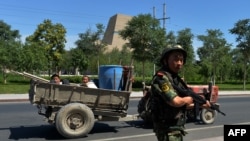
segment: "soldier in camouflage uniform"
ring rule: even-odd
[[[166,48],[163,52],[160,60],[162,67],[156,73],[153,78],[151,86],[152,98],[152,118],[154,127],[154,131],[157,137],[158,141],[182,141],[183,137],[186,133],[184,129],[184,126],[186,122],[186,110],[189,108],[193,108],[193,101],[192,97],[187,96],[185,97],[181,97],[172,86],[173,83],[179,87],[185,88],[183,81],[178,75],[178,73],[185,63],[187,55],[186,51],[185,51],[181,46],[177,45],[170,48]]]

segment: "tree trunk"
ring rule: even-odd
[[[8,70],[4,69],[3,70],[3,83],[6,84],[7,84],[7,72],[6,71]]]
[[[245,62],[244,64],[244,68],[243,81],[243,90],[247,89],[246,88],[246,82],[247,70],[247,66]]]
[[[142,62],[143,67],[141,68],[143,68],[142,73],[143,71],[143,82],[145,82],[145,61]]]

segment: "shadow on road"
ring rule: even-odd
[[[138,128],[149,129],[153,129],[153,124],[149,122],[146,122],[142,120],[137,120],[133,121],[127,121],[125,122],[131,126]]]
[[[14,127],[10,127],[10,134],[9,139],[19,140],[22,139],[41,138],[45,138],[43,139],[51,140],[64,139],[57,131],[55,127],[51,125],[43,125],[39,126],[26,126]]]
[[[24,139],[28,139],[32,140],[32,138],[43,138],[47,140],[61,140],[66,139],[61,135],[60,135],[55,126],[51,125],[42,125],[38,126],[24,126],[10,127],[9,130],[10,130],[10,134],[9,139],[18,140]],[[110,132],[114,133],[118,132],[117,128],[123,128],[130,127],[129,125],[123,126],[110,126],[109,124],[96,122],[93,128],[89,134],[104,133]],[[8,128],[5,128],[5,130],[8,129]]]
[[[42,125],[38,126],[23,126],[11,127],[9,128],[10,132],[10,134],[9,139],[16,140],[29,139],[31,140],[37,138],[42,138],[48,140],[64,140],[65,138],[61,135],[60,135],[56,129],[56,127],[52,125]],[[100,122],[96,122],[93,128],[89,134],[104,133],[108,133],[108,132],[112,133],[116,133],[120,131],[118,130],[121,128],[127,128],[132,127],[146,129],[152,129],[152,125],[150,124],[146,124],[144,121],[140,120],[137,120],[133,121],[128,121],[124,122],[127,124],[119,125],[110,125],[107,123]],[[7,128],[6,128],[4,129],[9,129]]]
[[[111,126],[108,124],[100,122],[96,122],[93,128],[89,134],[101,133],[105,133],[110,132],[115,133],[119,131],[115,129],[118,127],[112,126]]]

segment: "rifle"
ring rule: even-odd
[[[191,90],[189,89],[183,89],[173,84],[173,87],[180,95],[185,96],[190,96],[192,97],[194,101],[196,106],[195,105],[196,110],[200,105],[206,104],[207,99],[204,98],[200,96]],[[218,106],[213,103],[210,102],[211,107],[210,108],[211,110],[215,110],[219,113],[225,116],[226,114],[221,111],[220,110]],[[199,112],[196,112],[196,116],[198,113]],[[209,89],[211,89],[210,87]],[[211,94],[211,91],[210,92]]]

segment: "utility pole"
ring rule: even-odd
[[[163,7],[163,18],[157,19],[159,20],[163,20],[163,27],[166,31],[166,27],[165,29],[166,26],[165,23],[167,22],[164,22],[168,19],[170,19],[170,17],[166,17],[166,4],[164,2]]]
[[[153,7],[153,18],[155,18],[155,7]]]
[[[164,2],[163,7],[163,18],[158,19],[157,20],[161,21],[159,20],[163,20],[163,30],[164,28],[166,33],[167,32],[165,26],[166,28],[165,22],[168,18],[169,20],[169,17],[166,17],[166,5]],[[156,13],[155,11],[155,7],[153,7],[153,18],[157,19],[155,17]],[[153,76],[155,73],[155,63],[154,65],[154,69]]]

